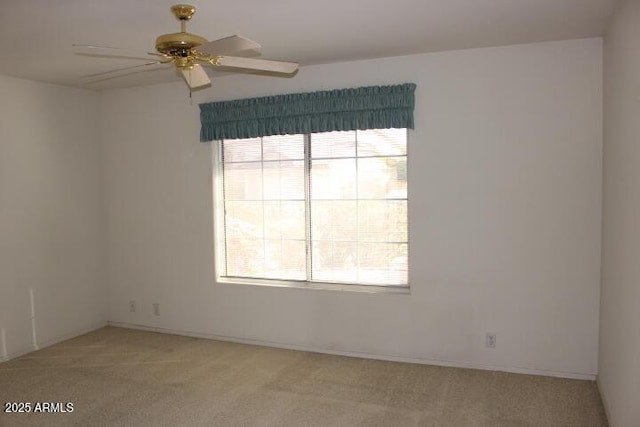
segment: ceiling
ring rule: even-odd
[[[308,65],[437,51],[602,36],[617,0],[329,0],[315,1],[289,0],[186,0],[198,9],[187,30],[211,40],[234,34],[242,35],[261,43],[261,58],[297,62],[303,66]],[[180,79],[173,69],[138,72],[87,86],[81,76],[141,63],[134,60],[112,59],[75,55],[71,49],[74,43],[128,48],[141,51],[153,51],[156,36],[179,31],[179,23],[168,9],[179,0],[24,0],[18,1],[0,0],[3,12],[0,16],[0,74],[70,86],[104,89],[172,81]],[[214,78],[217,72],[208,71]]]

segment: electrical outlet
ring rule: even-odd
[[[158,303],[153,303],[153,311],[154,315],[159,316],[160,314],[160,304]]]
[[[136,312],[136,304],[135,300],[130,300],[129,303],[129,311],[132,312]]]
[[[496,334],[494,333],[487,333],[486,336],[486,347],[489,348],[495,348],[496,346]]]

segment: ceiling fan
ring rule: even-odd
[[[282,75],[292,75],[297,69],[299,64],[292,62],[285,62],[243,57],[227,56],[227,54],[257,49],[261,47],[258,43],[241,36],[235,35],[212,41],[186,31],[186,24],[194,15],[196,8],[190,5],[181,4],[170,7],[172,12],[181,24],[181,32],[161,35],[156,39],[156,52],[133,52],[125,48],[113,48],[90,45],[73,45],[76,54],[95,56],[147,60],[141,64],[89,75],[82,77],[91,78],[100,78],[91,83],[114,77],[103,77],[110,74],[137,69],[153,69],[155,65],[172,64],[181,73],[190,89],[206,86],[210,83],[210,79],[203,66],[221,67],[225,69],[254,70]]]

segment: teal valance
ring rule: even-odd
[[[407,83],[398,85],[361,87],[355,88],[271,96],[200,104],[201,128],[201,141],[246,138],[262,136],[365,129],[402,128],[414,128],[413,112],[415,101],[415,84]]]

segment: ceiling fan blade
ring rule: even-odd
[[[200,65],[196,64],[192,69],[181,69],[182,74],[188,86],[192,89],[201,87],[210,84],[210,78],[206,72]]]
[[[199,52],[211,55],[223,55],[229,53],[233,53],[253,49],[258,49],[262,46],[256,42],[244,37],[236,35],[235,35],[209,42],[199,46],[195,49]]]
[[[120,69],[116,70],[112,70],[113,72],[118,71],[128,71],[125,72],[110,74],[100,78],[91,80],[84,82],[85,85],[92,85],[110,81],[110,80],[122,78],[129,76],[138,74],[143,73],[150,73],[150,72],[166,70],[168,69],[167,67],[155,66],[157,67],[141,68],[130,70],[124,70]],[[169,67],[174,68],[173,64],[170,64]],[[167,63],[158,63],[164,65]]]
[[[159,64],[163,64],[168,63],[173,61],[171,60],[167,60],[163,61],[155,61],[149,62],[142,64],[131,66],[115,69],[107,71],[86,75],[80,76],[83,78],[91,78],[101,76],[108,74],[140,68],[154,65]]]
[[[259,59],[239,57],[222,56],[218,60],[217,65],[226,67],[273,72],[275,73],[290,74],[294,73],[298,68],[299,64],[291,62],[285,62]]]
[[[133,51],[125,48],[118,48],[101,46],[72,44],[74,54],[89,56],[101,57],[120,58],[129,59],[150,60],[154,57],[167,57],[161,53]]]

